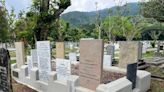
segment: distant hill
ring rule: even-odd
[[[96,23],[95,22],[97,14],[97,13],[96,11],[90,12],[84,12],[74,11],[72,12],[66,13],[62,15],[61,14],[61,18],[65,20],[66,21],[72,25],[70,26],[78,26],[83,25]],[[128,8],[129,12],[123,15],[126,16],[134,16],[139,14],[139,7],[138,3],[128,3],[126,6],[128,6]],[[99,10],[101,20],[102,20],[108,16],[109,16],[109,9],[102,9],[104,10]],[[114,11],[113,15],[116,15],[116,6],[111,8],[109,8],[113,11]],[[125,9],[125,6],[125,5],[121,7],[121,9]]]

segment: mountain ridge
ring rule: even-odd
[[[97,15],[97,11],[86,12],[76,11],[72,11],[61,15],[61,19],[65,20],[67,22],[71,24],[69,25],[76,27],[82,25],[90,24],[94,24],[96,20]],[[127,6],[128,8],[128,13],[122,15],[125,16],[134,16],[139,14],[140,6],[139,8],[139,3],[128,3],[122,6],[121,7],[121,11],[125,9],[126,9]],[[106,18],[108,15],[109,17],[109,10],[112,10],[113,12],[112,14],[113,16],[117,14],[116,13],[117,6],[113,6],[115,7],[108,8],[101,10],[98,11],[100,15],[100,19],[102,20]]]

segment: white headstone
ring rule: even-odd
[[[31,56],[27,56],[27,60],[28,68],[28,74],[30,74],[30,72],[33,67],[32,57]]]
[[[108,67],[112,66],[112,56],[110,55],[104,55],[103,64],[103,66]]]
[[[51,70],[51,61],[50,46],[50,42],[48,41],[38,41],[37,44],[37,48],[38,62],[39,74],[39,78],[42,82],[43,81],[47,82],[48,80],[48,76]]]
[[[32,49],[31,51],[31,55],[33,63],[33,65],[34,67],[38,67],[38,62],[37,49]]]
[[[66,81],[67,81],[71,74],[71,64],[69,60],[61,59],[56,59],[56,68],[57,76],[57,80]]]
[[[77,54],[75,53],[69,53],[69,60],[72,61],[77,61]]]

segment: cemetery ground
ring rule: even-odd
[[[151,89],[147,92],[164,92],[164,80],[153,78],[151,80]],[[16,92],[36,92],[36,91],[24,85],[18,83],[13,80],[13,85],[12,83],[13,87],[13,91]],[[159,67],[155,66],[151,66],[149,67],[145,70],[152,73],[152,75],[157,75],[163,77],[164,77],[164,74]],[[143,54],[143,58],[152,58],[154,56],[154,52],[153,51],[149,51]],[[78,67],[76,66],[72,66],[73,73],[71,74],[75,74],[78,75]],[[114,77],[120,78],[120,77],[125,75],[119,74],[121,75],[117,74],[113,74],[113,78],[112,76],[110,79],[114,78],[112,79],[115,80],[117,79]],[[10,51],[10,55],[11,57],[15,57],[16,56],[14,51]],[[106,82],[108,82],[108,80],[109,79],[105,78],[107,80],[104,80],[104,84]],[[15,60],[12,60],[11,63],[12,64],[16,62]],[[52,53],[54,54],[52,56],[56,54],[54,49]],[[68,49],[67,50],[66,49],[67,55],[70,50]],[[115,57],[118,57],[118,55],[119,54],[115,53]],[[106,71],[102,72],[105,74],[103,75],[107,75],[109,74],[104,72]],[[116,59],[117,64],[118,63],[118,59]]]

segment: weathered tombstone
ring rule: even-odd
[[[56,58],[64,59],[65,57],[65,47],[64,42],[56,42]]]
[[[110,55],[104,55],[103,62],[103,66],[108,67],[112,66],[112,56]]]
[[[127,69],[127,79],[131,81],[132,83],[132,88],[134,89],[136,85],[136,80],[137,76],[136,78],[137,74],[137,63],[132,63],[134,64],[128,64]]]
[[[69,60],[61,59],[56,59],[56,68],[57,76],[57,80],[66,81],[68,80],[71,74],[71,64]]]
[[[11,75],[10,59],[10,58],[8,50],[2,48],[1,50],[0,48],[0,90],[4,91],[5,92],[12,92],[12,88]]]
[[[72,52],[73,53],[69,53],[69,60],[72,61],[77,61],[77,54]]]
[[[109,45],[106,47],[107,51],[107,55],[111,55],[113,59],[114,57],[115,46],[111,45]]]
[[[127,68],[128,63],[129,64],[138,62],[141,58],[142,56],[142,44],[139,42],[120,42],[120,48],[119,63],[119,67],[123,68]]]
[[[103,40],[92,40],[88,39],[90,40],[80,40],[80,61],[79,70],[80,82],[80,86],[93,90],[96,90],[96,88],[102,81],[102,77],[103,61],[103,53],[104,47]]]
[[[33,67],[32,57],[31,56],[27,56],[28,69],[28,74],[30,74],[30,72]]]
[[[31,50],[31,54],[33,65],[33,67],[38,67],[38,62],[37,49],[33,49]]]
[[[25,57],[24,44],[23,42],[17,42],[15,43],[16,53],[16,59],[17,67],[19,68],[23,65],[25,64]]]
[[[50,46],[50,42],[48,41],[38,41],[37,44],[37,48],[38,62],[39,74],[39,78],[42,82],[43,81],[47,82],[48,80],[48,74],[50,73],[51,69],[51,61]]]

